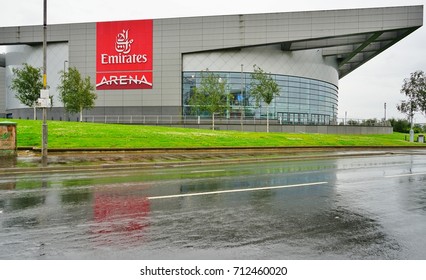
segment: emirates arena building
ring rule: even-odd
[[[280,95],[273,100],[269,108],[270,119],[281,125],[335,125],[338,108],[338,84],[339,80],[422,26],[423,22],[423,5],[395,7],[280,13],[233,15],[89,23],[49,25],[47,31],[47,80],[53,100],[53,107],[48,110],[48,119],[58,120],[75,119],[79,116],[66,114],[57,92],[61,71],[66,71],[70,67],[76,67],[83,76],[90,76],[98,97],[94,108],[84,112],[84,121],[100,121],[125,123],[178,122],[197,118],[193,114],[188,101],[193,91],[200,83],[203,71],[209,71],[219,75],[226,84],[226,89],[232,96],[227,114],[218,117],[230,121],[243,119],[255,121],[265,119],[266,105],[257,106],[250,94],[251,73],[255,64],[270,74],[280,87]],[[20,104],[10,86],[13,75],[12,69],[26,63],[38,67],[42,66],[42,26],[0,27],[0,46],[4,46],[6,52],[0,55],[0,116],[14,118],[33,118],[33,109]]]

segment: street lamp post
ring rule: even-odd
[[[387,117],[387,113],[386,115],[387,111],[386,113],[387,106],[386,108],[386,101],[384,104],[384,121],[386,121]]]
[[[244,129],[243,122],[244,117],[243,115],[244,105],[243,88],[243,70],[244,64],[241,64],[241,79],[240,98],[239,102],[240,108],[240,113],[241,131],[245,130]]]
[[[49,99],[49,95],[47,89],[47,0],[43,0],[43,90],[41,93],[41,99],[46,100],[46,94]],[[47,151],[48,137],[47,114],[47,102],[44,104],[42,104],[43,115],[42,134],[42,165],[47,167]]]
[[[70,61],[66,60],[64,62],[64,71],[63,69],[65,75],[66,71],[67,73],[66,68],[66,67],[69,62]]]
[[[410,143],[411,142],[414,142],[414,129],[413,131],[414,123],[414,115],[413,111],[411,111],[410,122],[409,138]]]

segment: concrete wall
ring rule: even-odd
[[[300,133],[321,134],[351,134],[355,135],[370,134],[393,134],[393,127],[375,126],[329,126],[321,125],[317,126],[291,125],[284,125],[270,124],[270,132]],[[246,124],[242,127],[244,131],[266,132],[266,124]],[[191,128],[208,129],[212,128],[211,124],[185,124],[181,125],[177,124],[171,125],[165,125],[163,126],[180,127]],[[219,124],[214,126],[216,130],[232,130],[241,131],[241,124]]]

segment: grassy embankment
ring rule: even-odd
[[[49,148],[168,148],[201,147],[236,147],[259,146],[275,147],[282,146],[394,146],[425,145],[416,143],[410,143],[404,140],[405,135],[398,133],[387,135],[337,135],[294,133],[272,133],[225,131],[216,131],[193,129],[160,127],[152,126],[101,124],[68,122],[48,121],[48,128],[49,135],[48,142]],[[18,147],[41,147],[41,121],[23,120],[6,120],[17,122]],[[7,121],[4,119],[0,119],[0,121]]]

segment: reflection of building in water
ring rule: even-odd
[[[94,221],[95,223],[92,232],[101,234],[106,233],[117,233],[128,234],[138,230],[141,234],[145,228],[149,226],[147,218],[150,211],[150,202],[145,196],[139,196],[112,194],[108,194],[96,193],[94,199]]]

